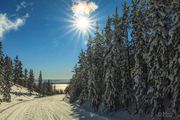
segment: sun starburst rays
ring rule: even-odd
[[[78,39],[82,34],[82,36],[91,34],[93,33],[95,29],[95,25],[96,21],[93,17],[87,16],[77,16],[79,17],[75,16],[73,16],[67,21],[70,23],[69,26],[71,32],[76,32],[74,33],[78,35]]]

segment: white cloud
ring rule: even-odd
[[[72,10],[75,16],[88,15],[89,15],[97,9],[98,9],[98,5],[96,3],[87,1],[74,0],[72,6]]]
[[[16,18],[15,20],[10,20],[12,19],[8,18],[7,14],[4,14],[0,13],[0,39],[2,39],[5,33],[12,30],[18,30],[19,27],[25,24],[26,17],[27,19],[29,16],[28,12],[24,17],[20,18]]]

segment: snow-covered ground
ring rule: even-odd
[[[29,96],[28,93],[27,89],[20,86],[13,86],[12,89],[12,95],[11,93],[12,98],[12,102],[8,103],[2,103],[0,106],[0,120],[152,120],[147,118],[141,118],[137,116],[133,116],[129,114],[126,112],[122,112],[112,113],[111,115],[99,114],[94,113],[89,110],[88,111],[88,106],[83,106],[79,107],[78,105],[73,105],[64,100],[65,95],[58,95],[38,98],[37,93],[34,92],[32,96]]]
[[[0,107],[4,106],[2,107],[4,108],[0,110],[0,120],[108,120],[107,118],[94,114],[81,110],[74,106],[63,101],[64,95],[57,95],[55,96],[40,98],[38,98],[24,101],[14,104],[8,103],[12,105],[5,106],[7,105],[1,105]]]
[[[0,103],[0,120],[2,119],[1,117],[1,113],[7,109],[20,103],[23,102],[29,101],[37,97],[38,93],[34,92],[33,92],[31,96],[29,96],[29,92],[28,92],[27,88],[21,87],[23,86],[15,85],[11,87],[11,101],[10,103],[4,102]],[[1,98],[0,98],[0,99],[3,99]],[[3,96],[0,96],[1,97]]]
[[[11,91],[11,95],[12,101],[9,103],[4,102],[0,104],[0,120],[82,120],[80,119],[89,120],[89,119],[96,120],[107,120],[106,118],[101,116],[84,111],[75,106],[68,103],[63,100],[64,96],[65,95],[59,95],[47,97],[43,97],[39,98],[37,93],[33,92],[33,96],[29,96],[29,93],[27,89],[23,87],[19,86],[13,86]]]
[[[101,110],[97,113],[95,114],[97,114],[104,117],[108,120],[160,120],[156,118],[152,118],[151,116],[146,116],[132,115],[126,111],[121,111],[108,113],[102,112],[104,110]],[[89,112],[90,114],[94,114],[94,113],[89,104],[87,103],[82,104],[84,105],[79,106],[77,101],[76,105],[80,107],[77,109],[81,109],[81,110]]]

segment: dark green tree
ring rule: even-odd
[[[23,78],[24,82],[23,86],[26,87],[27,87],[28,79],[28,70],[26,69],[24,69],[24,80]]]
[[[147,96],[148,86],[150,86],[152,83],[148,83],[150,84],[148,85],[147,78],[148,74],[147,61],[147,57],[144,55],[148,53],[147,52],[148,47],[146,35],[145,13],[146,10],[143,9],[145,5],[145,2],[141,2],[138,0],[132,0],[132,6],[131,17],[132,33],[132,38],[135,48],[135,53],[134,58],[135,62],[133,70],[133,76],[135,84],[134,83],[134,87],[135,93],[134,94],[136,106],[136,112],[142,112],[146,113],[147,111]]]
[[[53,91],[52,85],[50,81],[51,80],[48,80],[47,85],[47,95],[52,95]]]
[[[31,95],[34,89],[33,90],[34,78],[34,74],[32,69],[30,69],[29,74],[28,83],[28,87],[27,85],[30,95]]]
[[[47,95],[47,84],[48,83],[44,82],[42,84],[42,94],[43,96]]]
[[[90,79],[89,80],[90,85],[89,88],[89,92],[93,94],[89,94],[89,99],[91,103],[91,105],[95,111],[98,111],[99,106],[102,101],[102,99],[104,91],[104,89],[103,91],[104,87],[103,83],[104,85],[103,74],[104,71],[103,66],[104,61],[103,52],[104,48],[103,47],[103,38],[99,32],[99,26],[97,22],[96,25],[96,30],[95,34],[94,43],[92,50],[92,54],[93,54],[91,63],[88,64],[91,64],[92,69],[92,73],[91,73],[92,75]]]
[[[180,4],[179,0],[172,0],[171,3],[171,12],[174,13],[174,19],[171,23],[171,27],[169,31],[170,35],[170,39],[168,43],[169,43],[168,45],[170,52],[168,55],[170,59],[169,66],[169,76],[172,76],[168,78],[172,79],[171,80],[171,82],[170,86],[172,91],[171,92],[173,96],[172,97],[172,104],[173,112],[174,116],[177,120],[180,119],[180,47],[177,46],[180,46],[180,23],[179,25],[180,17]],[[172,17],[170,16],[169,16],[170,18]],[[179,119],[178,117],[179,115]]]
[[[38,81],[38,91],[41,95],[42,91],[42,72],[40,70]]]
[[[115,103],[116,100],[115,100],[114,91],[115,93],[114,84],[116,79],[115,76],[115,67],[114,67],[115,65],[113,61],[113,55],[114,57],[112,50],[113,45],[112,43],[113,39],[112,35],[113,37],[113,32],[111,28],[112,23],[112,19],[109,17],[107,21],[107,23],[105,29],[105,48],[106,48],[104,52],[104,68],[105,68],[104,72],[105,86],[106,86],[104,96],[104,104],[106,107],[108,111],[112,111],[116,108],[113,107]],[[110,103],[112,104],[109,104]]]
[[[21,85],[23,85],[23,72],[22,63],[19,59],[17,55],[14,61],[14,81],[13,79],[14,83]]]
[[[6,56],[4,62],[4,82],[3,80],[4,86],[4,90],[3,94],[4,98],[4,101],[9,102],[11,101],[10,91],[11,89],[13,77],[13,69],[12,62],[10,58],[11,57]]]
[[[4,84],[3,86],[3,79],[4,81],[3,74],[3,55],[2,46],[2,42],[0,42],[0,94],[1,96],[4,90],[3,89]],[[1,99],[0,102],[2,101]]]

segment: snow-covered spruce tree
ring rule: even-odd
[[[103,72],[104,72],[103,69],[103,64],[104,60],[103,55],[103,39],[98,30],[99,30],[99,26],[100,25],[96,24],[96,31],[94,41],[93,55],[92,70],[94,74],[94,80],[95,84],[93,85],[95,85],[93,89],[96,91],[96,95],[94,96],[93,97],[91,100],[92,101],[91,104],[95,111],[98,111],[99,105],[100,105],[102,101],[102,97],[104,93],[104,87]]]
[[[22,63],[19,59],[18,66],[18,70],[19,78],[18,83],[19,85],[23,85],[23,68]]]
[[[121,61],[121,67],[122,73],[121,71],[122,80],[123,96],[123,101],[122,101],[125,108],[126,109],[128,110],[128,108],[132,102],[133,91],[132,87],[133,89],[133,81],[131,75],[131,71],[132,67],[130,62],[133,61],[130,59],[132,59],[130,51],[130,44],[128,38],[128,34],[129,20],[128,22],[129,16],[128,17],[129,11],[129,5],[128,7],[126,1],[124,1],[123,8],[123,12],[121,24],[120,35],[121,33],[120,38],[122,40],[121,51],[122,51],[121,54],[121,58],[124,58]]]
[[[14,71],[13,72],[14,76],[14,80],[13,80],[15,84],[17,84],[22,85],[23,83],[23,74],[22,63],[19,59],[17,55],[14,61]]]
[[[80,84],[82,90],[79,97],[81,103],[80,104],[84,103],[88,98],[88,87],[87,89],[88,85],[88,74],[87,59],[86,54],[82,49],[81,51],[78,63],[79,64],[80,74],[80,80],[81,78],[80,82],[79,80]]]
[[[180,4],[179,0],[172,0],[170,8],[172,9],[172,13],[173,21],[171,24],[172,27],[170,28],[169,32],[170,38],[168,44],[170,51],[170,55],[169,53],[170,59],[169,69],[170,73],[169,77],[171,80],[172,98],[172,105],[174,116],[177,120],[180,119],[180,21]]]
[[[96,92],[93,88],[94,88],[94,75],[93,77],[94,74],[92,70],[93,56],[93,43],[92,38],[93,37],[89,36],[87,47],[87,53],[86,51],[87,57],[87,61],[88,75],[88,99],[91,103],[91,96],[93,96],[97,93]]]
[[[78,68],[77,64],[76,64],[73,71],[74,73],[70,81],[69,89],[68,93],[70,96],[70,102],[73,102],[77,100],[80,94],[81,90],[79,89],[78,82]]]
[[[148,53],[148,58],[149,58],[147,62],[150,69],[148,76],[148,82],[154,82],[154,87],[155,88],[151,87],[152,94],[153,92],[152,101],[153,107],[152,112],[153,116],[159,113],[161,114],[161,119],[163,119],[163,114],[168,107],[166,101],[171,91],[171,89],[170,85],[171,81],[169,78],[169,64],[170,60],[169,55],[170,49],[168,45],[168,43],[170,39],[169,32],[170,27],[171,29],[172,18],[174,17],[170,17],[172,12],[171,5],[172,0],[150,0],[149,5],[149,14],[148,18],[152,24],[151,30],[151,34],[149,40],[150,46]]]
[[[0,97],[2,95],[4,90],[3,89],[4,84],[3,83],[4,78],[3,77],[3,55],[2,46],[2,42],[0,42]],[[2,101],[1,99],[0,102]]]
[[[140,2],[139,0],[132,0],[132,9],[131,16],[132,34],[132,39],[135,45],[135,55],[134,57],[135,61],[135,65],[133,71],[133,76],[135,84],[134,85],[135,94],[136,112],[142,112],[146,113],[147,111],[148,106],[147,99],[147,92],[148,88],[147,77],[148,70],[146,60],[147,48],[148,48],[146,40],[145,25],[145,12],[144,8],[145,4],[144,1]]]
[[[40,95],[42,92],[42,72],[40,70],[38,81],[38,91]]]
[[[128,25],[127,21],[128,13],[128,8],[125,3],[124,6],[123,16],[119,17],[118,13],[118,9],[116,7],[116,11],[113,22],[114,24],[113,41],[112,40],[113,45],[112,48],[112,52],[114,57],[113,60],[115,67],[115,79],[114,86],[117,91],[117,98],[115,98],[119,101],[115,104],[117,110],[120,106],[123,107],[128,108],[128,104],[129,96],[127,92],[128,89],[131,84],[130,76],[128,76],[129,72],[128,71],[128,60],[127,55],[128,57],[127,50],[127,44],[128,39],[127,30]],[[130,85],[127,85],[128,84]]]
[[[73,73],[74,71],[74,74],[71,80],[70,79],[70,84],[68,90],[69,88],[68,92],[70,96],[70,101],[73,102],[78,99],[79,99],[81,104],[86,100],[87,100],[87,94],[88,96],[87,89],[87,79],[88,81],[87,70],[86,58],[86,54],[82,49],[79,56],[78,64],[75,67]]]
[[[105,57],[104,62],[104,69],[105,67],[104,71],[105,87],[104,100],[104,104],[108,111],[111,111],[109,112],[116,110],[116,105],[118,102],[116,98],[118,97],[117,91],[114,84],[116,79],[115,76],[116,72],[115,74],[115,64],[113,60],[114,56],[112,50],[113,45],[112,42],[113,36],[112,38],[113,32],[111,28],[111,25],[112,21],[110,17],[109,16],[107,22],[104,32],[105,30],[105,44],[104,59]]]
[[[24,72],[23,76],[24,74],[23,79],[24,83],[23,86],[26,87],[27,87],[28,79],[28,71],[25,67]]]
[[[13,73],[14,77],[13,80],[14,84],[18,83],[19,78],[18,71],[18,62],[19,60],[17,55],[14,61],[14,69]]]
[[[34,89],[33,90],[34,78],[34,74],[32,69],[30,69],[29,72],[28,83],[27,87],[30,94],[31,95]]]
[[[4,84],[3,88],[4,90],[3,94],[4,98],[4,101],[8,102],[12,101],[11,100],[10,92],[13,78],[13,67],[12,62],[10,58],[11,57],[6,56],[4,60],[4,78],[3,82]]]
[[[97,108],[96,105],[97,107],[96,103],[98,102],[96,102],[98,94],[97,95],[96,84],[95,74],[94,67],[95,67],[94,62],[94,45],[93,41],[94,42],[91,37],[91,35],[88,40],[87,56],[87,60],[88,74],[88,100],[93,108],[93,109],[97,111]]]
[[[121,76],[126,74],[125,73],[124,65],[126,65],[125,60],[125,56],[124,56],[126,52],[125,46],[122,35],[123,33],[121,30],[122,22],[122,18],[120,18],[118,13],[118,9],[116,7],[116,10],[114,18],[111,20],[113,20],[114,28],[113,35],[110,46],[110,49],[108,53],[105,57],[105,67],[106,71],[105,75],[106,87],[105,98],[105,102],[108,111],[113,111],[118,110],[123,103],[123,93],[122,86],[124,80],[125,82],[125,76]],[[106,64],[109,64],[107,67]],[[108,61],[109,63],[106,62]]]

